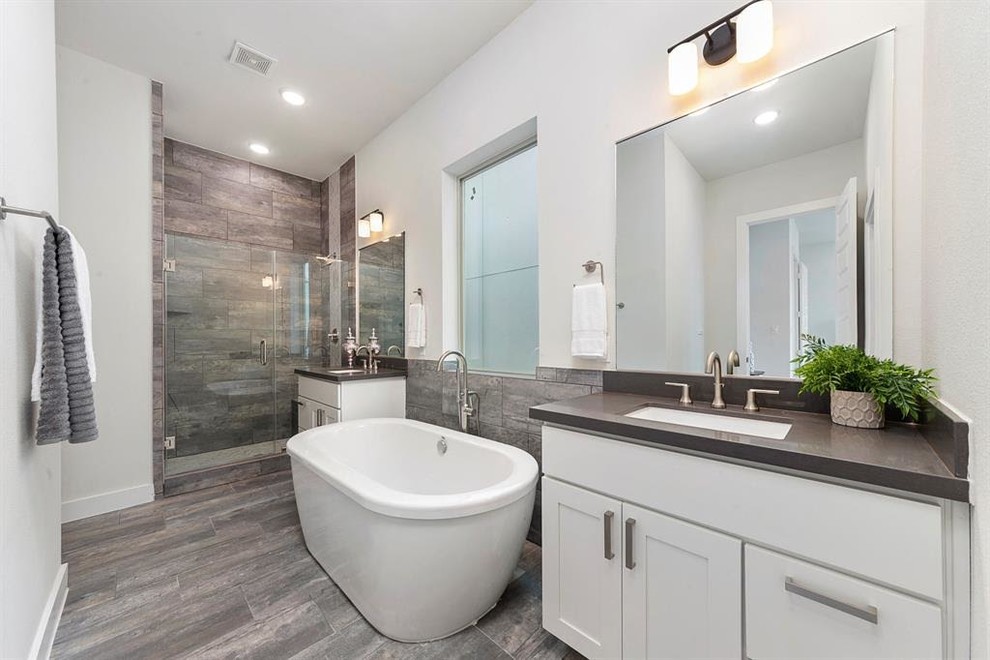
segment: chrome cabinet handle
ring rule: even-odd
[[[788,592],[863,620],[875,625],[878,624],[878,608],[871,606],[862,607],[847,603],[817,592],[799,584],[790,577],[786,577],[784,583],[784,589]]]
[[[267,356],[267,341],[263,339],[260,342],[259,350],[260,354],[260,363],[263,365],[267,365],[268,361]]]
[[[610,560],[614,558],[614,554],[612,546],[612,524],[614,516],[614,511],[606,511],[603,516],[604,534],[604,557],[606,560]]]
[[[636,522],[634,518],[628,518],[625,522],[625,567],[630,570],[634,569],[636,565],[635,561],[633,559],[633,538],[634,526]]]
[[[324,410],[320,409],[317,409],[316,413],[317,419],[317,425],[323,425],[324,421]]]

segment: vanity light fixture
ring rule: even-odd
[[[300,106],[304,105],[306,101],[304,96],[300,93],[294,90],[286,88],[280,89],[280,94],[284,101],[293,106]]]
[[[770,110],[761,113],[754,118],[754,123],[759,126],[764,126],[773,123],[779,116],[779,112],[775,110]]]
[[[693,41],[699,37],[704,36],[703,58],[711,66],[721,65],[738,55],[740,62],[748,63],[758,60],[769,52],[773,44],[773,16],[771,0],[751,0],[747,4],[714,22],[668,49],[668,87],[671,95],[682,95],[692,90],[697,85],[698,73],[697,47]]]
[[[371,228],[370,221],[366,217],[358,220],[357,231],[358,237],[367,238],[371,236]]]
[[[374,233],[381,233],[384,229],[384,215],[378,208],[362,217],[359,221],[358,230],[359,228],[359,236],[363,237],[367,237]],[[362,222],[366,227],[367,234],[362,234]]]
[[[260,143],[253,142],[249,144],[250,150],[255,153],[261,155],[267,155],[270,153],[270,149],[266,146]]]

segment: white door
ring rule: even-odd
[[[857,261],[857,181],[855,177],[848,181],[836,205],[835,242],[836,274],[837,290],[835,326],[835,344],[857,344],[858,339]]]
[[[621,562],[622,552],[619,522],[622,515],[621,502],[544,477],[542,489],[543,553],[543,627],[587,658],[620,658],[622,654],[622,587]]]
[[[742,654],[742,543],[737,539],[624,503],[623,508],[623,658],[740,658]]]

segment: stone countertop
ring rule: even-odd
[[[355,369],[356,373],[333,373],[349,369],[345,367],[325,368],[321,367],[303,367],[294,369],[296,374],[303,376],[340,383],[361,380],[395,378],[403,378],[407,375],[405,371],[381,368],[376,372],[365,371],[359,368]]]
[[[965,502],[969,496],[969,480],[954,475],[914,425],[890,424],[883,430],[856,429],[833,424],[828,415],[769,409],[756,413],[745,412],[740,406],[731,405],[723,411],[713,410],[706,401],[682,407],[677,400],[633,394],[605,392],[530,408],[531,419],[580,430],[606,434],[636,442],[687,450],[905,491]],[[792,425],[786,437],[780,440],[683,426],[623,416],[644,406],[654,406],[712,414],[763,419],[767,421],[787,422]]]

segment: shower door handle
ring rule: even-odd
[[[260,358],[260,363],[263,365],[267,365],[268,361],[267,354],[267,341],[263,339],[260,342],[259,350]]]

